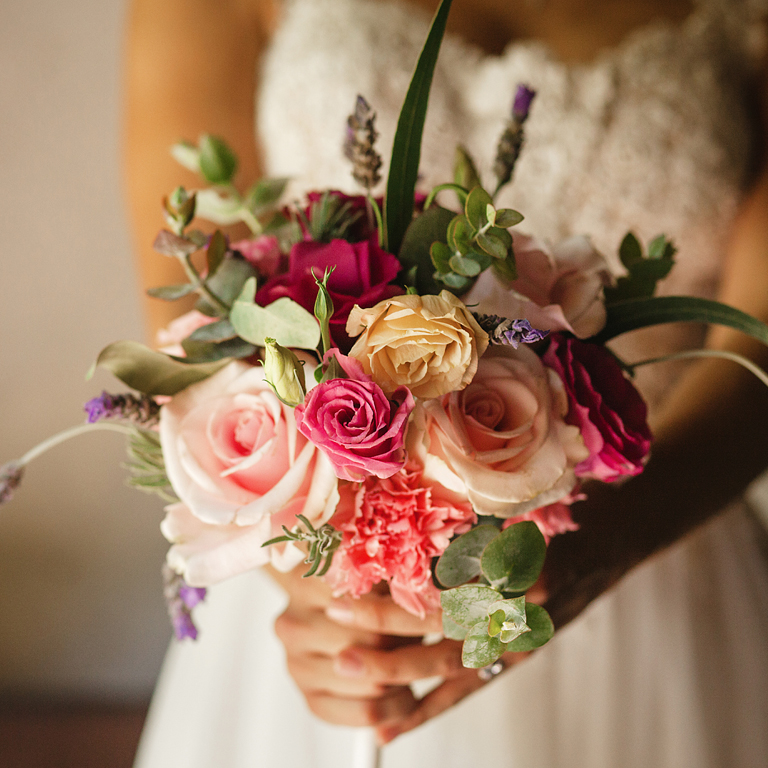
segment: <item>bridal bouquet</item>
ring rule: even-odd
[[[375,113],[362,97],[349,118],[344,150],[363,193],[354,197],[335,190],[318,191],[297,204],[280,205],[286,180],[262,180],[242,196],[231,186],[237,159],[222,141],[211,136],[173,148],[178,161],[200,173],[208,186],[191,193],[179,188],[164,201],[168,226],[154,242],[159,253],[182,261],[189,282],[150,290],[159,299],[172,300],[197,292],[198,306],[161,333],[161,352],[126,340],[106,347],[96,361],[134,390],[128,394],[104,394],[86,405],[89,423],[74,430],[117,429],[129,434],[131,482],[169,500],[161,530],[172,544],[167,557],[166,594],[177,637],[197,637],[191,613],[208,586],[267,563],[284,571],[306,563],[306,575],[326,579],[336,594],[363,595],[383,581],[395,602],[417,616],[442,607],[445,636],[462,641],[465,666],[485,668],[507,651],[531,650],[548,641],[554,629],[546,609],[525,600],[543,567],[548,539],[575,528],[569,511],[586,479],[612,483],[641,472],[652,447],[644,402],[629,378],[633,369],[604,346],[612,337],[639,327],[681,319],[727,323],[768,342],[768,327],[730,307],[697,298],[653,296],[656,284],[673,266],[674,247],[662,236],[643,247],[631,233],[619,247],[625,274],[612,276],[606,261],[583,236],[552,245],[517,230],[524,216],[494,202],[513,174],[534,92],[521,85],[498,146],[493,185],[487,189],[466,149],[458,148],[454,179],[422,195],[415,192],[427,96],[450,2],[444,2],[437,12],[401,113],[383,199],[373,196],[383,163],[376,151]],[[0,501],[9,499],[28,461],[64,437],[57,437],[2,469]],[[196,215],[219,225],[248,224],[251,237],[232,240],[219,229],[208,235],[192,227]]]

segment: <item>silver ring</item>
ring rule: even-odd
[[[478,676],[482,682],[488,682],[500,674],[506,669],[506,665],[502,659],[499,659],[493,663],[482,668],[478,669]]]

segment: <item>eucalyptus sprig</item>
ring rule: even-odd
[[[302,576],[306,578],[314,575],[323,576],[331,566],[333,555],[340,544],[342,539],[342,533],[327,523],[316,530],[304,515],[299,514],[295,516],[305,528],[298,527],[295,531],[289,530],[286,526],[282,526],[285,535],[271,539],[263,544],[264,547],[283,542],[306,542],[309,546],[307,557],[304,562],[310,566],[309,570]]]

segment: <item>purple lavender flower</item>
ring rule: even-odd
[[[533,328],[527,319],[509,319],[494,315],[488,315],[473,313],[479,324],[489,335],[491,344],[500,345],[511,345],[516,350],[521,343],[528,344],[540,341],[549,334],[549,330],[545,330]]]
[[[518,84],[514,100],[512,111],[512,115],[514,120],[521,124],[527,119],[530,109],[531,104],[537,92],[522,84]]]
[[[206,589],[189,586],[181,575],[172,570],[168,565],[164,563],[162,571],[164,585],[163,592],[176,639],[180,641],[187,638],[197,639],[198,631],[194,623],[191,612],[194,607],[204,600],[206,593]]]
[[[130,393],[113,395],[103,391],[101,395],[86,402],[84,408],[87,414],[87,423],[93,423],[106,419],[117,419],[126,420],[146,426],[150,426],[158,422],[159,407],[153,398],[147,395],[136,396]]]
[[[24,467],[16,462],[10,462],[0,467],[0,505],[10,501],[16,488],[20,483],[23,475]]]

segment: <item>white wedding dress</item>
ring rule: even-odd
[[[500,56],[488,56],[450,36],[445,41],[435,77],[422,157],[423,189],[450,179],[454,146],[460,142],[468,146],[487,175],[516,84],[523,81],[538,91],[527,127],[528,139],[513,182],[500,201],[525,213],[524,230],[552,240],[587,232],[603,252],[611,254],[630,227],[645,241],[663,231],[679,246],[678,262],[664,291],[712,295],[717,286],[719,260],[752,158],[746,86],[759,41],[756,19],[766,8],[760,0],[701,0],[686,23],[647,25],[587,66],[564,65],[539,43],[514,43]],[[504,768],[757,768],[768,765],[768,562],[758,526],[741,505],[728,510],[666,552],[643,564],[531,658],[443,715],[384,749],[384,768],[463,768],[477,764]],[[355,731],[324,725],[310,714],[284,667],[282,648],[271,627],[284,602],[279,590],[261,573],[250,573],[211,589],[206,604],[197,611],[202,639],[170,648],[137,758],[137,768],[341,768],[351,766]],[[399,108],[429,21],[404,5],[362,0],[295,0],[285,5],[283,21],[263,68],[259,108],[260,136],[270,174],[295,177],[295,195],[308,188],[335,187],[355,191],[340,149],[346,118],[359,92],[377,109],[382,155],[388,156]],[[698,342],[694,331],[666,327],[623,345],[625,358],[634,360]],[[645,369],[640,384],[651,402],[659,400],[674,374],[671,365]]]

